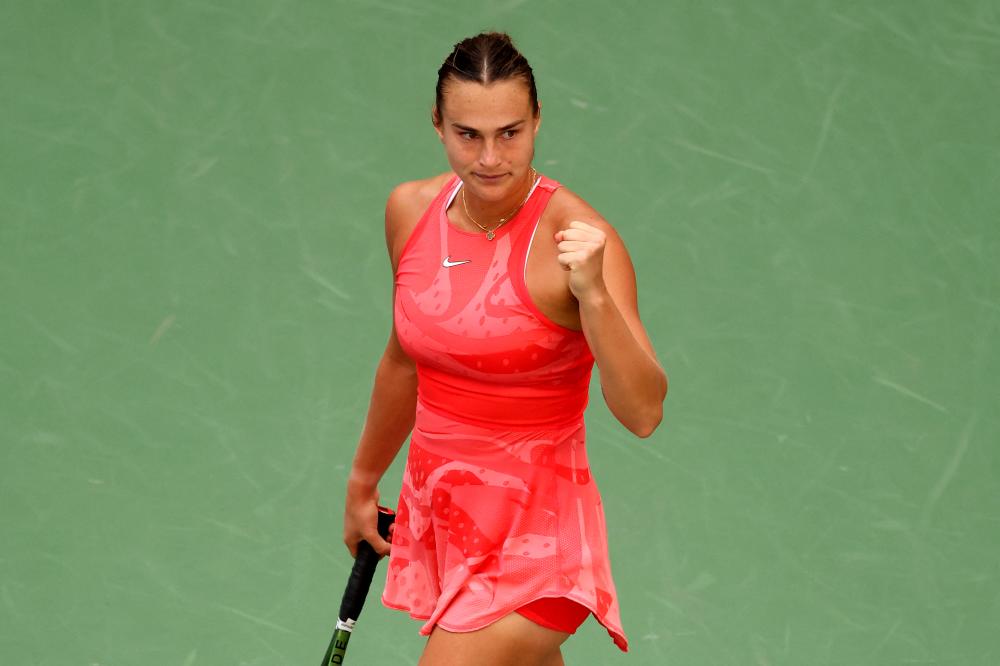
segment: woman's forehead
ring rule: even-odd
[[[485,84],[476,82],[451,80],[444,90],[444,107],[442,115],[450,123],[456,123],[469,127],[478,127],[485,124],[483,129],[503,127],[532,116],[531,101],[527,85],[519,79],[509,79]]]

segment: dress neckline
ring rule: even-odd
[[[471,231],[457,227],[446,214],[464,185],[464,182],[456,174],[448,186],[452,188],[440,211],[441,219],[453,232],[472,237],[479,236],[485,237],[485,232],[480,230]],[[513,227],[515,222],[519,219],[528,207],[538,187],[542,182],[544,178],[543,174],[538,174],[522,206],[514,216],[494,231],[494,240],[506,233],[505,229]]]

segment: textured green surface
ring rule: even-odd
[[[584,195],[619,228],[637,263],[643,316],[672,380],[664,424],[649,442],[636,441],[611,419],[596,392],[589,418],[592,462],[604,493],[623,617],[634,651],[624,658],[592,621],[567,645],[567,663],[726,666],[932,664],[994,666],[1000,662],[1000,73],[1000,10],[995,2],[495,2],[46,2],[6,1],[0,10],[0,663],[7,665],[288,665],[318,662],[327,644],[350,560],[338,537],[344,478],[366,405],[373,367],[388,330],[390,281],[380,225],[385,196],[395,183],[447,168],[428,119],[436,68],[454,41],[488,26],[511,30],[537,70],[544,117],[536,165]],[[421,645],[414,622],[371,601],[350,648],[355,664],[415,664]],[[388,501],[398,491],[398,464],[382,488]]]

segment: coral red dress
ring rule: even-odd
[[[477,630],[539,599],[562,597],[588,608],[624,652],[627,648],[609,563],[603,506],[586,457],[584,415],[594,359],[583,334],[551,322],[532,302],[525,283],[525,262],[542,212],[559,183],[540,176],[520,212],[496,231],[495,240],[456,228],[445,213],[462,185],[456,176],[448,182],[419,221],[403,251],[396,274],[394,316],[397,337],[418,368],[418,402],[399,502],[383,603],[425,622],[420,633],[428,635],[435,625],[456,632]]]

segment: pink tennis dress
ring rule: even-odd
[[[436,624],[455,632],[478,630],[540,598],[565,597],[589,609],[623,651],[627,651],[608,555],[604,515],[600,495],[588,468],[583,417],[594,359],[583,334],[552,322],[534,306],[525,284],[525,262],[542,212],[559,183],[540,176],[520,213],[496,231],[495,240],[455,228],[445,214],[462,183],[454,176],[436,197],[415,228],[402,253],[395,280],[394,321],[399,342],[417,365],[419,398],[399,502],[383,603],[425,622],[420,631],[427,636]]]

